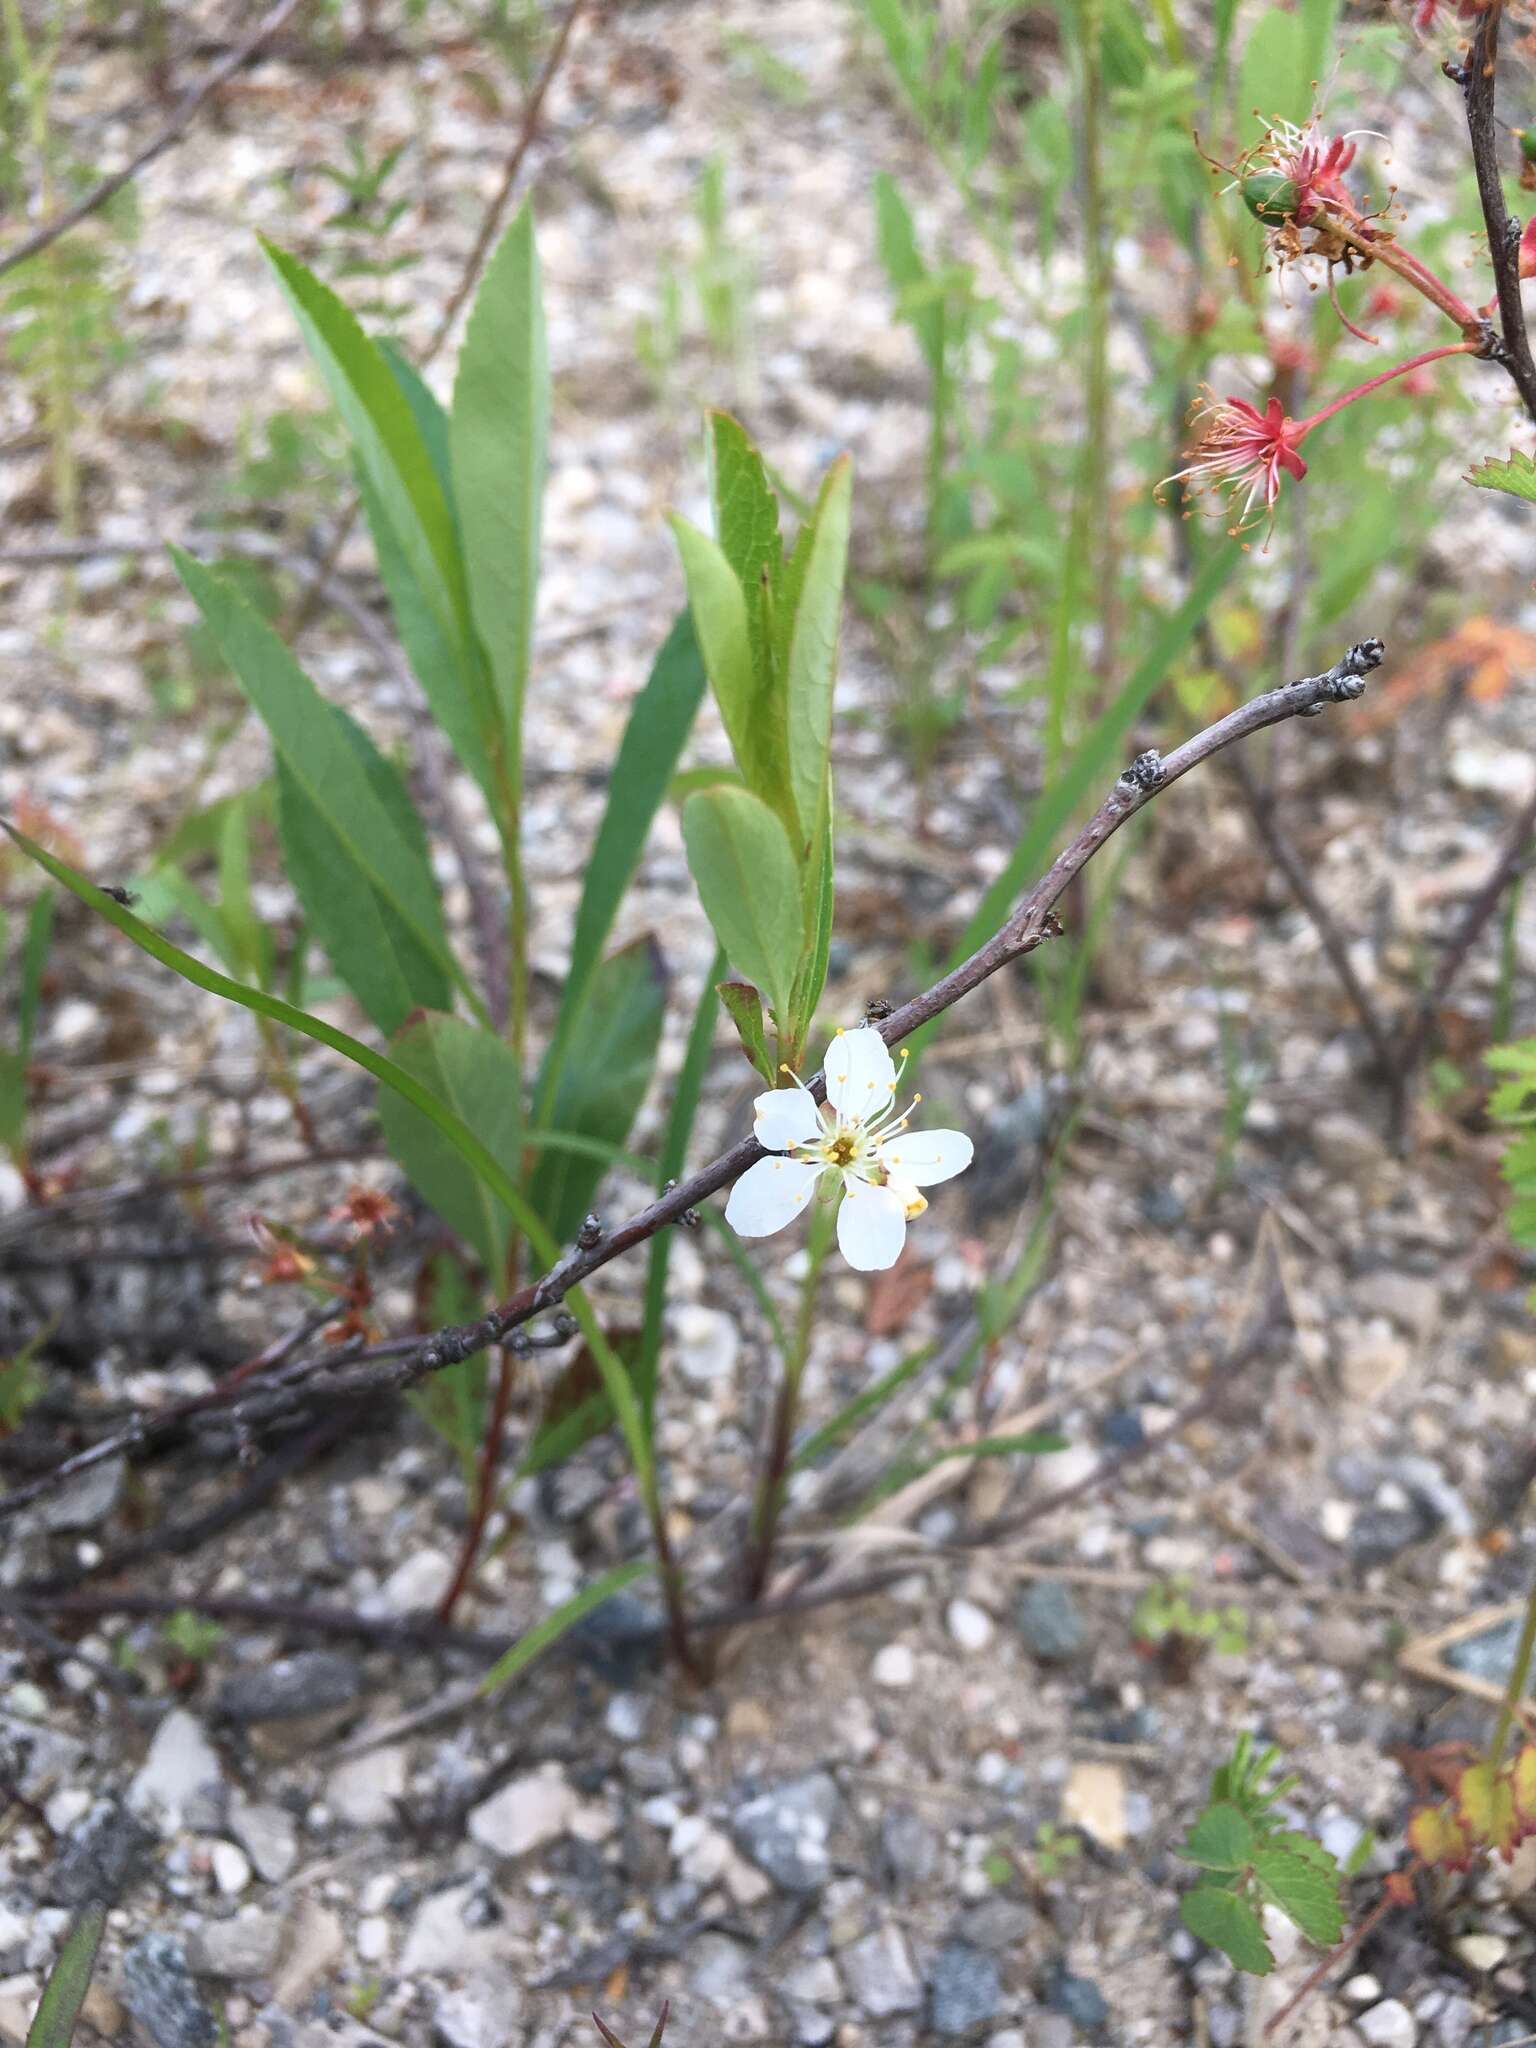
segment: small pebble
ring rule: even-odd
[[[902,1689],[912,1686],[916,1675],[916,1663],[914,1653],[906,1644],[891,1643],[884,1646],[876,1655],[870,1668],[870,1674],[874,1684],[891,1689]]]

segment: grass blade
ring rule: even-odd
[[[50,1973],[26,2039],[26,2048],[69,2048],[82,2005],[88,1993],[105,1924],[107,1907],[99,1902],[86,1907],[72,1925]]]

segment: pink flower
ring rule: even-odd
[[[1290,420],[1277,397],[1271,397],[1263,414],[1245,399],[1230,397],[1218,403],[1204,399],[1195,415],[1203,421],[1203,430],[1187,467],[1164,481],[1188,483],[1194,490],[1215,489],[1229,492],[1234,504],[1241,495],[1242,502],[1230,531],[1236,534],[1255,522],[1260,513],[1271,517],[1280,491],[1282,470],[1298,481],[1306,475],[1306,465],[1297,448],[1307,425]]]
[[[1526,223],[1520,239],[1518,257],[1518,275],[1522,280],[1536,275],[1536,216]]]

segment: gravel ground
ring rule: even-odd
[[[691,1687],[621,1632],[622,1602],[492,1704],[473,1693],[483,1660],[235,1623],[191,1659],[150,1619],[60,1623],[72,1647],[0,1637],[0,2042],[18,2042],[72,1907],[103,1889],[117,1897],[82,2039],[183,2048],[389,2043],[465,2048],[587,2040],[594,2003],[632,2040],[670,1997],[669,2048],[731,2042],[1241,2043],[1309,1967],[1277,1929],[1277,1977],[1247,1988],[1178,1927],[1176,1844],[1237,1727],[1285,1746],[1297,1819],[1344,1855],[1368,1835],[1354,1898],[1362,1914],[1400,1854],[1411,1793],[1393,1750],[1479,1735],[1486,1710],[1464,1691],[1405,1672],[1403,1646],[1519,1596],[1532,1569],[1525,1492],[1536,1352],[1523,1271],[1502,1244],[1495,1148],[1450,1090],[1424,1100],[1401,1158],[1336,983],[1218,775],[1171,794],[1129,865],[1087,1020],[1086,1083],[1043,1276],[958,1423],[1060,1428],[1069,1447],[1043,1459],[950,1464],[856,1545],[832,1510],[895,1461],[939,1383],[934,1363],[857,1447],[796,1485],[789,1571],[833,1545],[847,1574],[898,1558],[911,1574],[882,1595],[722,1637],[710,1682]],[[892,168],[935,220],[952,208],[832,0],[775,0],[774,46],[808,86],[792,107],[757,80],[728,31],[762,29],[752,6],[636,8],[579,42],[535,159],[557,400],[531,734],[530,862],[544,990],[559,975],[608,759],[681,590],[662,510],[702,511],[695,396],[733,398],[787,475],[803,485],[846,446],[885,546],[916,533],[926,432],[920,366],[873,259],[869,179]],[[146,174],[132,271],[136,348],[83,433],[89,531],[136,545],[206,521],[261,404],[308,407],[316,394],[251,231],[309,248],[335,194],[305,174],[350,120],[417,141],[411,302],[429,310],[451,291],[508,141],[472,86],[472,53],[443,41],[424,63],[263,64],[226,97],[224,117]],[[114,1553],[167,1517],[195,1522],[244,1483],[226,1434],[131,1470],[108,1465],[9,1525],[0,1589],[47,1575],[159,1594],[339,1606],[382,1622],[428,1609],[447,1585],[466,1507],[453,1459],[412,1413],[357,1416],[261,1510],[192,1550],[119,1568]],[[1527,536],[1483,505],[1452,536],[1478,556],[1516,679],[1494,702],[1451,686],[1380,719],[1318,721],[1279,756],[1305,853],[1372,992],[1399,1006],[1532,786]],[[185,602],[153,553],[0,571],[0,798],[65,826],[93,875],[131,876],[187,806],[246,786],[265,764],[249,724],[208,752],[228,691],[169,710],[150,678]],[[52,1322],[59,1373],[31,1428],[111,1419],[190,1393],[271,1337],[283,1303],[254,1282],[242,1188],[41,1220],[0,1169],[0,1347]],[[139,1179],[194,1141],[213,1159],[290,1155],[296,1138],[247,1016],[194,1001],[65,906],[37,1057],[48,1072],[36,1156],[75,1190]],[[1005,856],[1038,774],[1032,711],[997,672],[921,786],[890,739],[892,685],[866,632],[849,621],[839,765],[847,867],[832,995],[847,1016],[910,986],[909,935],[947,945]],[[984,1279],[1023,1247],[1061,1110],[1029,994],[994,979],[927,1061],[929,1107],[981,1134],[974,1172],[932,1205],[901,1289],[831,1279],[806,1378],[808,1413],[822,1417],[919,1343],[963,1332]],[[1382,1928],[1287,2039],[1488,2048],[1532,2032],[1536,1864],[1523,1857]],[[718,1570],[765,1419],[771,1360],[761,1314],[707,1237],[678,1242],[660,1442],[676,1539],[704,1583]],[[463,1625],[511,1637],[636,1545],[639,1511],[614,1445],[600,1442],[499,1509]],[[687,265],[699,167],[726,143],[732,223],[754,271],[744,360],[720,366],[691,338],[660,388],[634,362],[663,265]],[[329,612],[304,642],[315,679],[389,741],[420,734],[413,694],[372,641]],[[656,928],[689,1002],[712,958],[671,813],[660,816],[620,936]],[[328,1057],[299,1053],[295,1073],[328,1145],[373,1145],[367,1094]],[[8,545],[40,542],[37,448],[15,394],[0,415]],[[1149,1645],[1132,1612],[1170,1579],[1225,1620],[1221,1645]],[[307,1227],[373,1162],[262,1180],[262,1213]],[[696,1138],[700,1161],[743,1127],[745,1069],[721,1043]],[[1485,1037],[1497,963],[1485,944],[1442,1023],[1471,1066]],[[138,92],[126,53],[97,50],[68,75],[81,120]],[[1214,1381],[1222,1393],[1172,1446],[1094,1489],[1089,1476],[1166,1426]],[[1079,1484],[1014,1541],[967,1553],[962,1526]],[[1249,1309],[1279,1286],[1283,1339],[1220,1386]],[[1536,912],[1515,920],[1517,1028],[1531,1030]],[[1230,1046],[1251,1069],[1252,1099],[1224,1145]],[[412,1247],[401,1241],[380,1310],[408,1322]],[[622,1322],[641,1282],[621,1261],[592,1292]],[[797,1262],[775,1245],[761,1267],[787,1304]],[[476,846],[486,828],[451,779],[445,797]],[[677,1001],[662,1067],[675,1072],[688,1002]],[[1498,1642],[1449,1653],[1496,1675]],[[144,435],[150,413],[195,423],[196,433]],[[641,1192],[616,1180],[603,1205],[622,1215]],[[363,544],[343,568],[368,595]]]

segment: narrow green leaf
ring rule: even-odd
[[[531,663],[550,408],[550,376],[531,206],[525,203],[489,261],[470,316],[456,374],[450,428],[452,473],[474,622],[487,653],[502,724],[502,746],[512,789],[521,787],[522,707]]]
[[[804,939],[797,867],[782,822],[767,805],[748,791],[721,788],[694,793],[683,807],[683,827],[689,865],[705,909],[722,947],[737,969],[764,991],[781,1027],[789,1021],[789,999]]]
[[[688,612],[676,620],[632,709],[610,778],[608,802],[590,855],[573,934],[571,959],[561,996],[560,1007],[538,1084],[542,1119],[592,989],[593,978],[619,906],[635,874],[649,829],[665,794],[704,693],[706,677]]]
[[[746,600],[741,585],[721,546],[676,514],[670,520],[679,549],[696,633],[703,660],[737,763],[750,790],[782,812],[788,810],[788,743],[783,692],[760,691]]]
[[[98,1901],[85,1907],[72,1924],[51,1970],[26,2039],[26,2048],[70,2048],[79,2014],[89,1990],[106,1921],[107,1906]]]
[[[369,876],[358,874],[341,834],[280,756],[277,765],[278,827],[287,869],[311,927],[338,974],[379,1029],[391,1033],[416,1009],[445,1010],[452,1006],[454,978],[445,962],[448,947],[425,835],[399,773],[356,722],[335,706],[325,707],[357,761],[368,786],[422,875],[437,917],[442,950],[428,950],[393,913],[391,904]]]
[[[440,1012],[413,1016],[391,1042],[393,1060],[474,1130],[511,1178],[518,1175],[522,1125],[519,1067],[514,1050],[495,1033]],[[505,1272],[513,1225],[510,1213],[434,1122],[388,1088],[381,1093],[378,1113],[389,1150],[428,1205],[477,1252],[493,1285],[500,1285]]]
[[[1305,60],[1306,33],[1301,20],[1277,7],[1270,7],[1256,19],[1245,46],[1240,71],[1238,112],[1245,121],[1256,110],[1263,124],[1286,119],[1300,125],[1306,123],[1312,107],[1312,87]]]
[[[467,599],[452,518],[433,459],[396,373],[342,301],[292,256],[263,240],[263,246],[357,454],[357,458],[403,550],[415,580],[451,645],[463,646],[469,638]]]
[[[1183,1895],[1180,1902],[1180,1916],[1185,1926],[1201,1941],[1225,1954],[1238,1970],[1260,1976],[1268,1974],[1275,1965],[1258,1916],[1251,1904],[1241,1895],[1214,1884],[1201,1884]]]
[[[28,913],[21,947],[19,985],[17,999],[18,1049],[24,1060],[30,1056],[45,969],[52,933],[55,900],[51,892],[46,892],[33,903]]]
[[[914,286],[928,282],[931,273],[921,254],[909,208],[889,174],[880,171],[874,179],[878,254],[899,301]],[[903,316],[913,330],[928,367],[936,375],[943,371],[943,302],[935,299],[933,303],[909,311]]]
[[[821,1457],[847,1439],[859,1425],[886,1405],[931,1357],[935,1348],[931,1341],[911,1352],[872,1384],[856,1395],[800,1445],[793,1458],[790,1470],[796,1472],[814,1465]]]
[[[1249,1821],[1235,1804],[1218,1803],[1207,1807],[1197,1818],[1177,1852],[1183,1858],[1208,1869],[1231,1872],[1246,1869],[1253,1860],[1255,1837]]]
[[[480,1685],[481,1694],[491,1694],[504,1688],[558,1639],[611,1597],[654,1571],[654,1561],[643,1557],[618,1565],[584,1587],[517,1639],[487,1672]]]
[[[792,995],[792,1034],[801,1045],[811,1025],[826,982],[830,954],[834,909],[834,872],[832,824],[829,816],[821,838],[821,856],[815,872],[805,878],[810,886],[806,918],[812,940]]]
[[[426,598],[378,494],[364,472],[359,470],[359,493],[373,542],[380,577],[385,589],[399,639],[431,711],[465,769],[474,777],[495,813],[497,798],[492,766],[492,737],[497,725],[493,695],[478,645],[457,645]]]
[[[449,948],[435,883],[420,833],[403,829],[408,803],[381,796],[386,776],[399,783],[360,732],[323,699],[273,629],[229,587],[183,551],[172,548],[175,564],[249,701],[268,727],[279,764],[280,812],[294,836],[287,850],[307,912],[329,946],[339,940],[350,965],[334,962],[383,1029],[394,1028],[411,1006],[393,1007],[346,933],[354,908],[371,945],[382,943],[403,987],[414,992],[414,1001],[445,1007],[447,985],[458,984],[478,1008],[478,1001]]]
[[[689,1143],[710,1059],[719,1004],[714,978],[725,970],[724,956],[718,952],[700,993],[689,1033],[683,1063],[673,1085],[672,1102],[658,1165],[658,1185],[683,1176]],[[663,1332],[670,1250],[675,1232],[662,1229],[651,1240],[636,1379],[647,1416],[652,1415]]]
[[[746,1056],[769,1087],[773,1086],[775,1079],[773,1058],[767,1042],[761,995],[755,986],[745,982],[721,981],[716,991],[734,1027]]]
[[[1506,493],[1528,501],[1536,501],[1536,459],[1524,451],[1512,449],[1507,459],[1485,458],[1468,472],[1466,480],[1473,485]]]
[[[717,540],[738,581],[745,601],[754,671],[754,691],[759,698],[774,689],[772,606],[782,570],[782,544],[779,522],[779,506],[760,455],[739,423],[721,410],[708,414],[711,495]]]
[[[786,681],[791,792],[803,835],[797,853],[800,865],[818,849],[828,810],[830,744],[839,629],[848,549],[852,472],[848,457],[840,457],[827,472],[813,517],[813,531],[790,631]]]
[[[591,980],[591,1001],[553,1093],[547,1120],[558,1130],[586,1136],[617,1146],[623,1143],[650,1083],[664,1015],[667,981],[664,963],[654,940],[646,936],[602,961]],[[532,1183],[531,1200],[558,1240],[572,1238],[586,1214],[603,1171],[601,1164],[569,1153],[541,1158]]]

